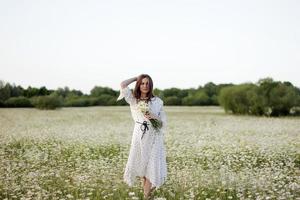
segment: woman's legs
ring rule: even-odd
[[[147,198],[149,197],[151,192],[155,189],[155,187],[151,189],[152,184],[151,184],[150,180],[145,177],[143,177],[143,183],[144,193],[144,197]]]
[[[146,177],[144,175],[142,178],[142,187],[144,188],[146,180]]]

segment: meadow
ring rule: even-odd
[[[141,182],[138,178],[134,187],[128,187],[123,181],[123,174],[129,151],[132,131],[134,125],[128,106],[99,107],[65,108],[56,110],[20,109],[0,109],[0,199],[142,199],[143,194]],[[168,120],[168,127],[165,133],[165,143],[167,156],[168,176],[164,185],[155,191],[153,198],[159,200],[168,199],[202,199],[206,200],[221,199],[300,199],[300,117],[283,117],[279,118],[246,116],[241,116],[225,114],[221,107],[165,107]]]

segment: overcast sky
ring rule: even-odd
[[[155,1],[109,0],[105,1],[97,0],[39,0],[0,0],[0,79],[12,83],[26,87],[30,85],[36,87],[45,86],[50,89],[67,86],[72,89],[79,89],[87,94],[96,85],[118,89],[120,81],[146,72],[153,78],[154,86],[163,89],[173,87],[184,88],[197,87],[211,81],[217,84],[222,83],[230,83],[257,82],[259,78],[270,77],[282,81],[289,81],[299,87],[300,83],[300,1],[294,0],[253,0],[249,1],[235,0],[194,0],[171,1],[159,0]]]

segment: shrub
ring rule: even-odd
[[[226,112],[231,111],[235,114],[249,114],[250,112],[251,102],[249,99],[253,90],[255,86],[252,84],[244,84],[240,85],[223,88],[220,93],[219,100],[220,103],[224,108]]]
[[[296,116],[300,116],[300,107],[295,107],[291,108],[290,112],[292,116],[293,115]]]
[[[4,103],[1,99],[0,102],[0,107],[4,107]]]
[[[108,105],[116,105],[116,98],[113,96],[107,94],[104,94],[100,95],[97,99],[97,105],[107,106]]]
[[[268,113],[268,106],[267,106],[265,97],[261,95],[259,95],[258,91],[258,87],[256,86],[252,87],[254,88],[249,89],[247,93],[247,97],[249,101],[250,106],[249,109],[249,114],[258,115],[267,115]]]
[[[48,95],[46,96],[40,96],[32,98],[32,103],[36,108],[41,109],[55,109],[61,107],[62,107],[63,103],[63,98],[61,96],[53,95]]]
[[[33,106],[28,98],[24,97],[25,96],[22,96],[18,97],[12,97],[5,101],[4,104],[7,107],[31,107]]]
[[[271,116],[276,116],[287,115],[289,114],[292,107],[296,106],[297,102],[297,94],[295,90],[292,86],[288,86],[284,84],[280,83],[270,91],[270,97],[269,101],[271,109],[272,109]]]
[[[192,94],[189,94],[189,96],[183,98],[182,100],[182,104],[185,105],[193,106],[196,105],[194,106],[201,105],[208,105],[209,99],[208,95],[203,91],[198,91]]]
[[[64,104],[64,106],[71,107],[81,107],[90,106],[90,102],[88,98],[89,97],[74,97],[70,98],[66,98]]]
[[[290,111],[293,111],[294,116],[298,109],[294,110],[291,109],[297,106],[300,96],[296,88],[290,84],[278,82],[275,82],[271,79],[262,79],[257,85],[251,84],[244,84],[223,88],[220,93],[219,100],[221,106],[223,106],[226,112],[231,111],[232,113],[241,114],[265,115],[268,116],[282,116],[292,114]]]

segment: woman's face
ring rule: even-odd
[[[147,78],[143,78],[141,83],[140,88],[141,93],[145,93],[145,94],[149,92],[149,79]]]

